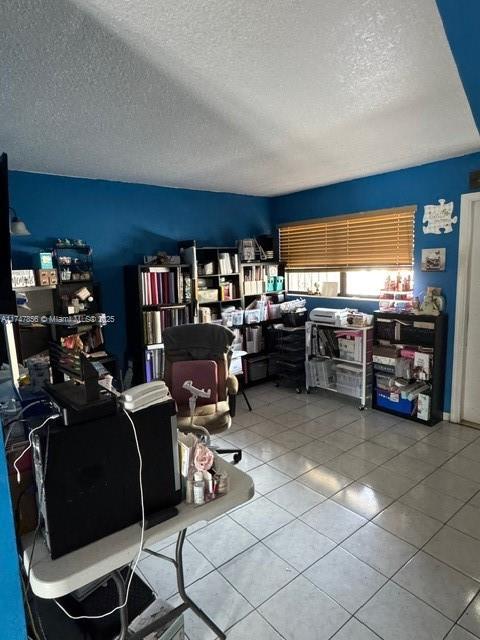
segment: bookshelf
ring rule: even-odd
[[[190,266],[183,264],[162,266],[152,265],[128,266],[124,269],[126,300],[128,359],[132,361],[133,369],[133,384],[139,384],[164,377],[164,347],[162,337],[163,331],[166,327],[175,326],[191,322],[192,317],[191,302],[191,283]]]
[[[247,263],[241,263],[241,279],[242,295],[247,305],[257,297],[263,294],[270,296],[280,295],[285,293],[285,288],[283,271],[281,263],[276,262],[251,262]]]
[[[443,313],[437,316],[387,312],[374,312],[374,340],[373,353],[374,383],[373,404],[374,408],[400,417],[431,426],[443,420],[444,388],[444,378],[446,350],[447,315]]]
[[[230,307],[241,308],[243,304],[239,258],[237,248],[232,246],[214,247],[198,247],[195,241],[186,241],[179,243],[180,254],[183,262],[190,266],[192,275],[192,298],[193,320],[200,323],[221,320],[223,311]]]
[[[240,277],[242,297],[242,305],[245,310],[263,295],[273,306],[285,301],[285,295],[283,267],[281,263],[273,261],[254,261],[240,263]],[[246,324],[244,328],[246,356],[245,355],[246,380],[250,382],[264,380],[270,377],[277,370],[272,364],[271,356],[275,349],[271,340],[272,324],[282,322],[279,316],[276,320],[268,319],[253,323]]]

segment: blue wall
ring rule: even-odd
[[[107,347],[123,360],[125,345],[124,299],[122,266],[129,264],[140,264],[144,254],[154,254],[158,249],[176,253],[177,240],[195,239],[200,244],[234,244],[237,239],[270,231],[269,202],[266,198],[158,187],[136,184],[73,178],[10,171],[9,180],[10,204],[26,223],[32,236],[13,238],[13,268],[31,268],[31,254],[51,246],[52,240],[58,237],[81,238],[92,244],[95,274],[102,286],[102,305],[105,312],[117,318],[115,325],[108,327],[105,332]]]
[[[423,292],[428,285],[441,287],[446,298],[449,320],[446,376],[445,411],[449,411],[450,405],[452,374],[454,325],[458,252],[459,225],[454,225],[452,233],[439,235],[422,233],[423,207],[427,204],[436,204],[439,198],[454,202],[454,215],[460,216],[460,195],[469,191],[468,181],[470,172],[480,168],[480,152],[461,157],[402,170],[336,184],[274,198],[272,202],[272,223],[277,225],[283,222],[414,204],[418,206],[415,239],[415,290],[417,294]],[[445,246],[447,250],[446,272],[438,273],[422,273],[420,269],[421,249]],[[315,302],[322,305],[341,306],[351,306],[345,301],[322,299],[316,298]],[[372,304],[355,302],[350,304],[369,313],[372,309]]]
[[[11,504],[10,487],[9,487],[5,455],[0,455],[0,521],[1,525],[0,550],[0,615],[1,637],[10,640],[25,640],[26,632],[20,582],[19,568]],[[0,428],[0,447],[4,448],[3,433],[4,429]]]

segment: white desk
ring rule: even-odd
[[[113,574],[134,560],[138,552],[141,530],[138,523],[52,561],[42,535],[37,536],[30,574],[30,582],[33,593],[39,597],[47,599],[59,598],[102,577]],[[227,494],[201,506],[196,506],[182,502],[177,507],[178,515],[160,524],[145,531],[144,551],[164,560],[173,560],[148,549],[153,545],[174,534],[178,533],[176,557],[173,561],[177,570],[177,581],[183,604],[175,609],[176,615],[191,607],[212,629],[221,639],[226,637],[203,612],[188,598],[184,588],[182,551],[186,530],[190,526],[201,521],[210,521],[252,498],[254,494],[253,480],[245,473],[216,456],[215,469],[228,473],[230,480],[230,489]],[[34,533],[29,533],[22,538],[25,570],[28,573],[34,538]],[[122,618],[122,633],[120,638],[134,638],[139,640],[155,629],[147,628],[129,637]],[[119,602],[123,601],[125,595],[119,591],[121,580],[116,582],[119,593]],[[157,626],[164,624],[166,620],[162,619]]]

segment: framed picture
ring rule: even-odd
[[[421,266],[421,270],[425,272],[445,271],[446,261],[446,248],[433,248],[431,249],[423,249],[422,252]]]

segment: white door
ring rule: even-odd
[[[465,363],[463,379],[463,399],[461,413],[461,420],[480,425],[480,201],[476,200],[473,204],[472,226],[471,231],[470,272],[468,280],[468,286],[466,310],[465,355]]]

